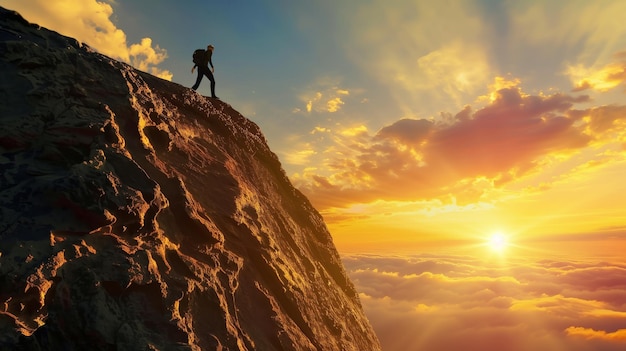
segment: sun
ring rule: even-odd
[[[507,247],[508,245],[507,239],[505,235],[500,232],[496,232],[489,237],[487,242],[487,246],[493,251],[499,253],[503,253]]]

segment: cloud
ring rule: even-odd
[[[288,163],[298,165],[306,165],[310,163],[310,158],[316,154],[316,151],[311,148],[307,145],[302,145],[299,149],[285,154],[285,158]]]
[[[403,144],[419,146],[419,144],[427,140],[429,134],[435,127],[433,122],[425,120],[402,119],[389,126],[384,127],[377,133],[377,137],[382,140],[387,139],[395,140]]]
[[[455,194],[455,204],[462,205],[484,200],[488,193],[524,176],[540,172],[554,155],[565,160],[593,143],[608,142],[600,137],[609,133],[616,133],[623,129],[626,108],[622,106],[607,106],[577,111],[574,106],[590,101],[587,95],[576,96],[559,93],[530,95],[523,92],[520,87],[501,81],[496,86],[502,88],[491,93],[489,104],[475,111],[468,106],[455,114],[445,114],[438,122],[422,119],[402,119],[384,127],[374,134],[364,132],[353,138],[347,134],[334,133],[334,157],[325,165],[335,172],[331,175],[313,178],[308,182],[301,178],[297,184],[320,209],[347,206],[356,202],[367,202],[382,198],[388,201],[447,199],[451,193]]]
[[[596,69],[584,66],[580,64],[573,66],[569,66],[566,73],[570,76],[570,78],[575,85],[574,91],[582,91],[590,89],[596,90],[602,92],[610,90],[622,84],[626,89],[626,51],[622,51],[614,55],[614,61],[601,67]]]
[[[539,261],[523,259],[494,260],[482,254],[483,260],[465,256],[444,255],[384,256],[360,255],[343,256],[344,264],[351,279],[355,284],[365,310],[386,351],[419,349],[436,351],[441,350],[555,350],[581,351],[594,350],[610,351],[623,349],[625,345],[623,325],[626,321],[623,300],[615,300],[616,292],[624,293],[626,279],[623,273],[624,266],[619,264],[558,260],[545,260]],[[600,284],[594,279],[587,279],[591,275],[600,276],[607,274],[616,279],[606,279]]]
[[[612,341],[617,341],[626,342],[626,329],[620,329],[614,332],[607,332],[603,330],[595,330],[591,328],[575,327],[570,327],[566,329],[568,335],[580,337],[587,339],[598,339]]]
[[[401,75],[398,80],[403,83],[406,89],[410,91],[417,91],[431,95],[437,92],[442,93],[443,97],[450,98],[459,103],[467,96],[483,88],[487,81],[490,71],[484,51],[479,47],[463,44],[459,42],[454,42],[419,57],[417,61],[417,66],[412,70],[407,69],[406,72],[412,72],[409,76]]]
[[[300,94],[299,100],[305,104],[305,110],[309,113],[313,112],[324,113],[324,112],[333,113],[339,111],[345,103],[344,98],[350,95],[350,91],[339,87],[336,80],[328,78],[321,78],[310,88],[308,88],[306,92]],[[300,112],[299,108],[293,111]]]
[[[152,38],[143,38],[140,43],[128,45],[125,33],[112,22],[113,8],[109,3],[93,0],[63,0],[55,1],[35,0],[31,1],[5,0],[2,5],[18,12],[27,20],[76,39],[89,45],[98,51],[113,58],[118,59],[131,64],[137,68],[146,71],[164,79],[171,80],[173,75],[168,71],[156,67],[167,58],[167,52],[157,45],[153,47]]]
[[[333,112],[337,112],[341,107],[344,103],[341,99],[340,97],[335,97],[327,101],[327,111],[332,113]]]
[[[157,45],[153,48],[151,38],[143,38],[139,44],[132,44],[129,48],[130,61],[133,66],[141,70],[146,71],[154,75],[170,81],[173,76],[169,71],[155,67],[167,58],[167,54],[166,50],[162,49]]]

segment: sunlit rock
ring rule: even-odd
[[[99,54],[75,40],[28,23],[16,13],[0,10],[0,349],[79,350],[380,350],[378,342],[364,314],[352,283],[348,280],[323,219],[286,177],[276,156],[271,152],[259,128],[222,101],[206,98],[183,86],[160,79]]]

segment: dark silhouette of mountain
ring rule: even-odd
[[[183,86],[160,79],[105,56],[74,40],[25,21],[18,13],[0,9],[0,349],[67,350],[380,350],[379,342],[363,312],[356,291],[347,277],[324,221],[307,199],[292,186],[258,127],[223,101],[206,98]]]

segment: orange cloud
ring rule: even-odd
[[[608,105],[591,108],[583,111],[572,111],[571,114],[574,118],[582,117],[584,120],[587,133],[597,139],[602,139],[607,136],[607,133],[619,132],[623,132],[626,124],[626,106],[622,105]]]
[[[409,200],[432,199],[454,193],[459,204],[478,201],[486,189],[501,186],[522,176],[541,169],[541,160],[553,154],[566,155],[588,146],[598,133],[615,127],[624,117],[624,108],[613,106],[583,111],[573,110],[573,105],[589,101],[587,96],[574,96],[557,93],[550,95],[526,95],[519,88],[509,84],[496,92],[490,104],[476,111],[468,107],[440,122],[427,120],[403,119],[384,127],[374,134],[359,134],[359,141],[349,141],[347,134],[335,144],[343,147],[341,153],[328,163],[327,167],[334,170],[334,174],[327,176],[318,175],[309,179],[300,179],[298,185],[320,209],[345,206],[355,202],[369,202],[377,199],[394,200]]]
[[[566,333],[571,336],[581,337],[587,339],[598,339],[611,341],[615,341],[626,342],[626,329],[620,329],[616,331],[612,332],[607,332],[603,330],[595,330],[591,328],[575,327],[570,327],[566,329]]]
[[[110,19],[113,14],[113,8],[110,4],[94,0],[59,0],[55,1],[37,0],[28,1],[16,0],[5,0],[2,5],[18,12],[29,21],[74,38],[89,45],[100,52],[111,57],[131,64],[137,68],[146,71],[164,79],[171,80],[173,76],[171,72],[156,67],[167,58],[167,52],[157,45],[153,47],[151,38],[143,38],[141,42],[137,44],[128,45],[125,32],[118,28]]]

